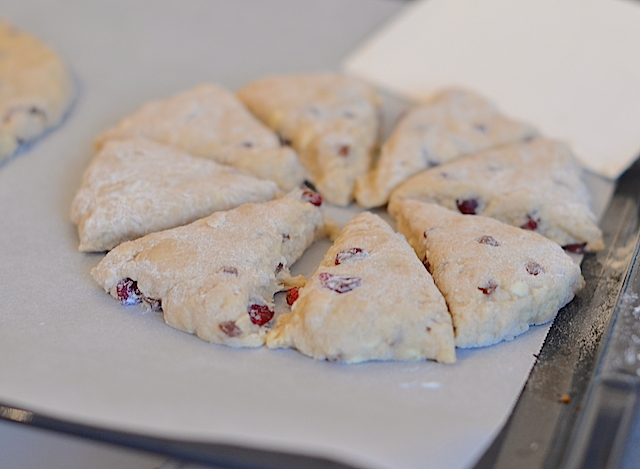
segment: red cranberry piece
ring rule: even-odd
[[[427,258],[426,253],[422,262],[426,269],[431,273],[431,265]]]
[[[322,286],[338,293],[344,293],[349,292],[362,285],[362,279],[359,277],[351,277],[340,275],[336,275],[324,272],[319,274],[319,278]]]
[[[251,304],[248,309],[248,312],[251,322],[259,326],[262,326],[271,320],[274,316],[274,312],[269,307],[265,305]]]
[[[458,200],[456,201],[459,211],[463,214],[468,214],[472,215],[476,214],[479,206],[479,201],[475,198],[470,198],[472,199]]]
[[[290,289],[289,289],[286,294],[286,301],[289,306],[292,306],[298,298],[299,296],[299,287],[294,287]]]
[[[140,303],[142,300],[142,295],[140,291],[137,286],[137,282],[130,278],[126,278],[119,281],[116,287],[117,296],[120,301],[123,305],[134,305]]]
[[[563,246],[563,249],[568,252],[579,254],[581,254],[585,253],[586,243],[579,243],[577,244],[572,244]]]
[[[240,335],[241,335],[242,331],[235,323],[234,321],[227,321],[219,324],[219,327],[227,336],[232,337],[236,337]]]
[[[238,276],[238,272],[237,268],[233,267],[225,266],[222,271],[225,274],[233,276]]]
[[[525,268],[528,273],[535,276],[538,275],[543,272],[541,265],[534,261],[529,261],[525,264]]]
[[[527,222],[522,225],[521,228],[527,230],[536,230],[540,221],[539,217],[538,219],[533,218],[530,214],[527,214]]]
[[[491,236],[487,235],[480,236],[477,240],[478,243],[496,247],[500,245],[500,244],[496,239]]]
[[[142,301],[143,301],[146,307],[150,310],[156,312],[162,311],[162,301],[159,299],[155,299],[147,297],[144,297]]]
[[[292,141],[279,134],[278,133],[279,142],[281,146],[291,146],[292,142]]]
[[[369,256],[367,251],[357,247],[351,248],[337,253],[335,260],[335,266],[346,262],[360,260]]]
[[[282,239],[283,241],[288,240],[290,239],[290,235],[286,233],[283,233],[282,235]]]
[[[493,279],[490,279],[485,282],[483,286],[478,287],[478,289],[482,291],[485,295],[489,295],[491,294],[497,289],[498,285]]]
[[[302,194],[302,198],[303,200],[312,204],[316,206],[320,206],[322,204],[323,200],[322,196],[316,192],[315,192],[308,188],[304,188]]]
[[[342,157],[346,157],[349,156],[351,149],[349,145],[342,145],[338,148],[337,153],[338,155]]]

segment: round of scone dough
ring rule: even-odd
[[[61,58],[48,46],[33,36],[16,28],[8,23],[0,21],[0,162],[16,152],[20,144],[27,143],[35,139],[51,128],[60,123],[73,101],[74,89],[71,77]]]
[[[266,331],[274,315],[273,298],[275,293],[290,286],[300,284],[290,274],[289,268],[317,238],[324,237],[324,217],[319,194],[301,187],[280,198],[268,202],[246,204],[228,211],[218,212],[187,225],[151,234],[121,244],[107,254],[103,260],[92,270],[92,275],[104,289],[124,304],[143,303],[153,309],[162,309],[166,323],[178,329],[195,334],[206,341],[237,347],[255,347],[263,345]]]
[[[373,87],[360,79],[340,74],[321,73],[317,74],[270,76],[250,83],[238,91],[238,96],[258,118],[276,132],[295,149],[310,175],[311,180],[326,200],[331,203],[344,206],[352,202],[356,178],[366,173],[370,167],[374,150],[377,146],[379,128],[378,95]]]
[[[458,212],[494,218],[510,225],[537,232],[558,243],[570,252],[598,251],[604,248],[602,234],[590,205],[590,194],[582,178],[582,169],[574,156],[567,146],[557,141],[542,138],[530,141],[506,145],[464,157],[417,174],[400,185],[392,194],[388,209],[392,216],[397,217],[398,207],[403,200],[410,199],[437,204]]]
[[[445,363],[456,362],[452,322],[444,299],[436,287],[431,277],[403,236],[394,232],[388,224],[378,216],[369,212],[362,212],[346,225],[314,275],[299,291],[290,313],[280,315],[275,328],[267,334],[267,347],[292,347],[313,358],[353,363],[371,360],[411,360],[432,359]]]
[[[289,147],[281,144],[279,137],[251,114],[232,92],[217,84],[203,84],[165,99],[150,102],[112,128],[102,133],[96,140],[96,149],[101,148],[108,140],[137,137],[145,138],[177,147],[193,155],[212,159],[217,162],[240,168],[257,177],[275,181],[283,190],[288,192],[301,184],[305,178],[305,172],[295,152]]]
[[[456,347],[474,347],[490,345],[503,340],[509,340],[526,331],[530,325],[541,324],[552,320],[561,308],[572,300],[574,296],[585,284],[579,266],[554,242],[536,233],[508,225],[491,218],[461,214],[437,205],[407,199],[397,207],[396,216],[399,231],[403,233],[431,274],[438,288],[445,298],[453,319]]]
[[[230,166],[219,164],[211,160],[192,156],[174,147],[139,138],[132,139],[108,141],[97,154],[85,172],[82,185],[72,203],[71,220],[78,225],[81,251],[94,252],[110,250],[122,242],[132,240],[147,234],[187,224],[216,212],[230,209],[246,203],[267,201],[282,194],[276,182],[256,178]]]
[[[505,116],[493,105],[478,95],[462,89],[448,89],[440,92],[429,102],[409,110],[398,123],[392,134],[382,147],[380,156],[374,169],[367,174],[359,177],[356,183],[356,200],[362,207],[373,207],[385,205],[392,190],[405,180],[422,170],[439,165],[457,158],[501,145],[530,139],[539,135],[538,131],[532,126]]]

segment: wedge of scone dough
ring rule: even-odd
[[[266,331],[274,314],[273,297],[276,292],[296,284],[290,275],[289,268],[312,242],[324,235],[323,214],[320,195],[307,189],[296,189],[282,198],[263,203],[247,204],[225,212],[218,212],[188,225],[152,234],[120,245],[108,253],[92,271],[93,276],[104,289],[125,304],[144,303],[153,308],[162,309],[166,323],[178,329],[195,334],[206,341],[238,347],[255,347],[263,344]]]
[[[290,142],[310,174],[311,180],[327,201],[339,205],[346,205],[352,201],[355,179],[369,170],[373,152],[377,144],[379,127],[378,98],[373,88],[361,80],[343,75],[321,74],[272,76],[252,82],[238,91],[238,96],[257,117],[280,135],[284,141]]]
[[[214,212],[227,210],[246,203],[268,201],[281,194],[276,182],[256,178],[227,165],[221,165],[211,160],[195,157],[169,146],[139,138],[125,140],[112,140],[105,143],[85,172],[82,184],[72,204],[71,219],[78,227],[81,251],[107,251],[124,241],[132,240],[144,235],[186,224],[209,215]]]
[[[387,203],[391,191],[406,179],[425,169],[436,166],[459,157],[467,155],[505,144],[526,140],[538,136],[538,131],[526,123],[514,120],[504,115],[493,105],[480,96],[462,89],[449,89],[441,92],[427,103],[411,109],[399,122],[390,137],[382,147],[380,155],[374,169],[367,174],[359,177],[356,183],[356,200],[361,206],[368,207],[382,206]]]
[[[434,204],[405,200],[397,207],[396,214],[399,231],[404,234],[432,275],[437,286],[444,296],[453,319],[456,347],[476,347],[490,345],[503,340],[509,340],[526,331],[530,325],[545,323],[554,318],[559,310],[570,301],[584,285],[579,266],[555,243],[536,233],[507,225],[494,219],[478,216],[463,215]]]
[[[395,218],[402,200],[411,199],[438,204],[461,213],[481,215],[497,219],[508,224],[537,232],[556,242],[571,252],[598,251],[604,247],[601,231],[590,205],[590,194],[582,179],[582,169],[570,150],[563,144],[549,139],[537,139],[532,141],[507,145],[465,157],[419,173],[400,185],[392,194],[388,209]]]
[[[96,148],[101,148],[107,140],[137,137],[142,137],[175,146],[193,155],[212,159],[217,162],[240,168],[257,177],[276,181],[284,191],[289,191],[301,184],[305,177],[303,167],[292,149],[281,144],[278,136],[259,121],[246,109],[233,93],[216,84],[203,84],[168,98],[147,103],[131,116],[120,122],[117,126],[102,133],[96,140]]]
[[[326,255],[317,271],[304,287],[299,290],[299,297],[293,304],[291,313],[280,315],[276,327],[267,335],[267,347],[292,347],[313,358],[351,363],[372,360],[409,360],[434,359],[444,363],[455,362],[452,322],[444,300],[430,276],[402,235],[396,233],[378,216],[365,211],[348,223]]]
[[[32,141],[49,129],[59,124],[71,105],[75,94],[72,78],[61,58],[49,46],[30,34],[19,30],[10,24],[0,21],[0,162],[15,153],[20,144]]]

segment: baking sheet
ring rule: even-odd
[[[233,88],[272,72],[337,70],[341,61],[364,37],[402,7],[399,3],[371,0],[168,1],[154,0],[94,2],[3,1],[0,15],[48,41],[68,60],[77,78],[79,99],[65,124],[0,167],[0,402],[76,422],[156,436],[201,440],[323,456],[368,468],[468,468],[487,446],[511,410],[549,326],[535,327],[514,341],[482,349],[458,351],[458,364],[447,366],[431,362],[369,363],[353,366],[313,361],[291,350],[236,350],[209,344],[165,325],[159,314],[121,306],[97,287],[89,273],[103,255],[78,253],[76,228],[69,221],[70,204],[92,155],[93,137],[150,99],[166,96],[208,80]],[[312,273],[330,242],[317,242],[294,268],[294,273]],[[605,202],[611,183],[592,176],[589,180],[600,206]],[[358,209],[329,209],[338,221],[344,224]]]

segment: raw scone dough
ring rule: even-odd
[[[280,194],[276,182],[258,179],[226,165],[221,165],[211,160],[192,156],[172,147],[139,138],[125,140],[107,141],[85,172],[82,184],[72,204],[71,220],[78,225],[81,251],[104,251],[109,250],[121,243],[154,232],[186,224],[216,212],[230,209],[245,203],[267,201]]]
[[[378,99],[373,87],[358,79],[336,74],[314,74],[310,75],[291,75],[267,77],[251,83],[239,90],[238,96],[256,116],[292,145],[310,174],[311,179],[319,191],[328,202],[343,206],[352,201],[355,179],[369,170],[374,149],[377,144],[379,124],[378,109]]]
[[[74,91],[71,78],[64,64],[58,55],[44,43],[29,34],[20,31],[11,25],[0,21],[0,162],[14,154],[20,144],[32,141],[49,129],[59,124],[73,101]]]
[[[401,202],[406,199],[411,199],[434,203],[467,214],[476,214],[494,218],[511,225],[535,231],[558,243],[573,252],[598,251],[604,247],[602,235],[590,206],[590,195],[582,179],[582,169],[568,148],[559,142],[545,139],[537,139],[532,141],[507,145],[453,161],[432,169],[421,172],[400,185],[392,194],[388,210],[396,218]]]
[[[437,205],[411,200],[406,200],[395,207],[398,226],[432,275],[437,286],[444,296],[453,319],[456,347],[486,346],[503,340],[509,340],[526,331],[530,325],[544,323],[554,318],[556,314],[584,285],[579,266],[555,243],[536,233],[507,225],[490,218],[460,214]]]
[[[451,89],[439,93],[432,101],[409,111],[400,121],[387,142],[383,145],[379,159],[374,169],[357,179],[355,196],[358,203],[365,207],[381,206],[387,203],[391,191],[406,179],[425,169],[436,166],[456,158],[478,152],[501,145],[529,139],[538,136],[537,130],[528,124],[510,119],[499,112],[497,108],[479,96],[467,91],[456,89]]]
[[[326,255],[318,270],[303,288],[299,289],[299,297],[293,304],[291,313],[280,315],[276,327],[267,335],[267,346],[272,347],[294,347],[304,354],[314,358],[351,363],[369,360],[410,360],[433,359],[446,363],[456,362],[452,323],[444,299],[435,286],[433,280],[402,235],[396,233],[378,216],[365,211],[349,222]]]
[[[273,297],[276,292],[296,284],[289,274],[289,268],[313,241],[324,235],[321,197],[308,189],[299,188],[279,199],[257,204],[246,204],[228,211],[215,213],[188,225],[148,235],[133,241],[123,243],[108,253],[91,274],[104,289],[125,304],[145,303],[152,308],[163,310],[166,323],[178,329],[192,333],[207,341],[238,347],[242,346],[255,347],[263,344],[266,330],[273,316]]]
[[[148,103],[131,116],[125,119],[116,126],[100,135],[96,141],[98,150],[107,140],[137,137],[142,137],[175,146],[193,155],[212,159],[217,162],[240,168],[257,177],[276,181],[284,191],[289,191],[301,184],[305,177],[304,170],[295,153],[291,148],[281,145],[278,136],[256,119],[231,92],[216,84],[203,84],[169,98]]]

